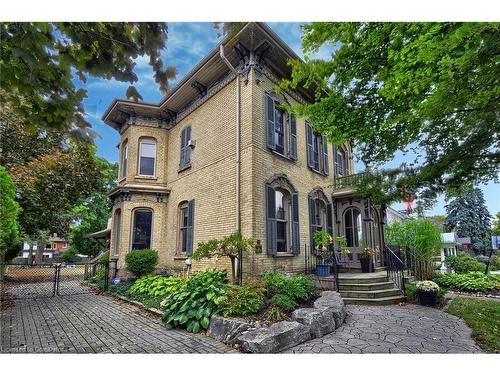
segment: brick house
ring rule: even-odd
[[[304,269],[305,246],[311,246],[312,232],[322,228],[346,237],[353,257],[346,260],[355,268],[360,268],[357,256],[365,245],[376,249],[375,263],[382,266],[384,208],[375,207],[367,200],[354,195],[350,183],[356,178],[350,144],[334,145],[327,143],[325,137],[315,134],[311,123],[303,118],[296,118],[280,109],[279,103],[305,103],[312,100],[314,92],[310,90],[287,91],[277,96],[274,90],[281,78],[291,75],[287,61],[299,57],[264,23],[249,23],[234,36],[226,37],[206,56],[157,104],[114,99],[103,116],[103,121],[120,133],[120,166],[118,186],[108,193],[113,202],[110,250],[122,274],[124,270],[124,257],[129,251],[150,248],[157,250],[160,258],[159,267],[180,270],[201,241],[222,237],[241,229],[243,236],[256,239],[262,251],[244,255],[243,274],[259,274],[266,271],[300,272]],[[205,260],[192,263],[193,270],[209,267],[230,267],[222,260]]]

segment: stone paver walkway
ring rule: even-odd
[[[290,353],[475,353],[482,352],[471,337],[471,330],[462,319],[448,314],[440,310],[416,305],[365,306],[347,305],[348,314],[345,324],[333,333],[324,336],[301,344],[286,351]]]
[[[205,336],[192,334],[180,329],[167,329],[158,317],[154,316],[135,306],[108,296],[91,294],[19,300],[15,301],[15,306],[1,312],[0,331],[1,338],[0,345],[0,353],[223,353],[234,351],[218,341]]]

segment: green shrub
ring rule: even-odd
[[[158,254],[155,250],[147,249],[137,250],[129,252],[125,257],[125,261],[127,266],[127,270],[133,273],[136,277],[140,277],[144,275],[149,274],[153,272],[158,262]]]
[[[108,264],[110,260],[110,256],[109,251],[105,254],[100,258],[99,257],[98,263],[100,264],[104,264],[102,265]]]
[[[490,263],[489,270],[493,271],[500,270],[500,257],[496,255],[493,255],[491,258]]]
[[[407,298],[409,301],[412,300],[416,299],[417,295],[417,291],[416,284],[414,283],[406,283],[405,286],[405,294]]]
[[[268,310],[263,318],[264,321],[271,323],[281,321],[288,320],[289,318],[283,310],[278,307],[274,306],[273,306]]]
[[[69,249],[69,250],[61,252],[59,256],[59,260],[66,263],[74,263],[79,261],[80,259],[77,255],[76,251],[73,249]]]
[[[272,298],[275,294],[283,294],[288,296],[295,302],[308,300],[315,294],[315,285],[313,280],[309,277],[300,275],[289,277],[280,273],[267,273],[261,276],[263,281],[264,281],[268,296]]]
[[[480,272],[485,270],[485,265],[474,258],[467,255],[463,253],[459,253],[459,255],[455,256],[447,256],[445,259],[445,265],[453,269],[457,273],[464,273],[476,271]]]
[[[286,294],[277,293],[279,294],[276,294],[272,297],[271,302],[272,306],[279,308],[285,311],[292,311],[297,305],[293,298]]]
[[[486,275],[481,272],[469,272],[464,274],[452,273],[440,273],[435,276],[435,280],[438,285],[448,288],[456,289],[464,291],[479,292],[484,292],[497,289],[500,289],[500,277],[493,275]]]
[[[129,298],[130,296],[130,290],[132,286],[135,283],[132,281],[123,281],[118,284],[114,285],[115,284],[110,284],[109,289],[110,292]]]
[[[208,327],[210,317],[224,299],[226,295],[225,286],[227,283],[227,272],[223,270],[207,270],[195,274],[188,279],[186,283],[181,285],[164,303],[165,313],[163,319],[165,323],[174,326],[185,326],[188,331],[195,333]]]
[[[163,299],[170,295],[177,290],[182,285],[186,282],[185,278],[181,277],[166,277],[159,275],[146,275],[135,281],[130,291],[133,296],[140,295],[145,295],[149,297],[158,298]]]
[[[253,285],[242,285],[242,286],[230,284],[225,287],[226,296],[219,305],[219,312],[226,317],[242,317],[254,314],[260,311],[263,306],[263,288],[260,288]]]

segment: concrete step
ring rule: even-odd
[[[343,283],[341,280],[339,283],[340,290],[344,291],[362,291],[379,290],[383,290],[390,289],[394,288],[394,283],[391,281],[387,281],[375,283],[369,283],[355,284]]]
[[[381,290],[363,291],[346,291],[341,289],[340,292],[342,298],[373,299],[378,299],[386,297],[390,297],[401,296],[400,290],[393,287],[390,289]]]
[[[383,275],[378,276],[366,277],[353,277],[352,274],[347,277],[345,277],[340,274],[339,275],[339,285],[348,284],[371,284],[376,283],[387,282],[388,280],[387,276],[381,276]]]
[[[407,299],[403,296],[399,295],[400,296],[396,296],[377,298],[348,298],[350,297],[342,298],[345,304],[368,305],[385,305],[396,304],[404,301]]]

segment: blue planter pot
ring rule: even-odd
[[[330,265],[316,265],[316,275],[325,277],[326,276],[330,276]]]

